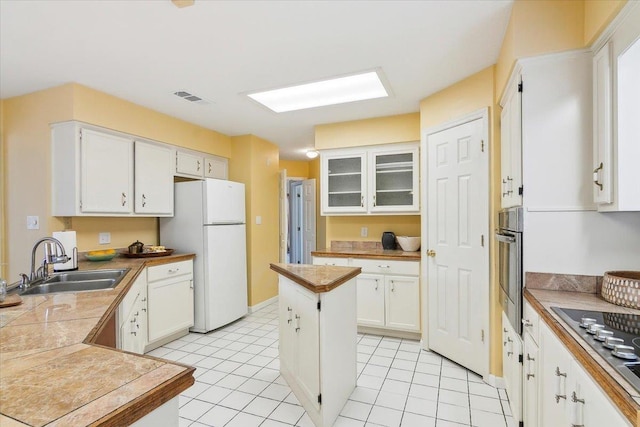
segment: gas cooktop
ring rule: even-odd
[[[640,393],[640,315],[625,313],[617,313],[550,307],[601,356]]]

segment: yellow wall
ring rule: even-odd
[[[277,274],[269,269],[269,263],[279,262],[279,151],[277,146],[265,140],[251,135],[231,138],[232,142],[231,148],[232,154],[229,167],[231,180],[245,183],[247,198],[247,241],[248,285],[249,305],[253,306],[276,296],[278,292]],[[256,224],[257,216],[261,217],[261,224]]]
[[[564,51],[584,47],[585,19],[585,5],[583,1],[565,0],[538,0],[534,1],[516,0],[513,5],[510,19],[496,67],[497,98],[500,98],[513,67],[516,59],[547,53]]]
[[[619,12],[627,2],[627,0],[585,0],[584,17],[584,37],[583,41],[585,46],[591,45]]]
[[[304,178],[310,178],[309,174],[310,166],[310,161],[301,161],[283,160],[281,159],[279,163],[279,169],[282,170],[287,169],[287,177]]]
[[[228,157],[232,151],[229,137],[139,106],[131,103],[77,84],[68,84],[62,86],[4,100],[2,112],[4,143],[3,162],[5,169],[5,192],[3,218],[6,228],[6,261],[9,267],[4,273],[9,281],[16,281],[18,273],[29,271],[31,246],[40,238],[64,228],[61,219],[50,216],[50,123],[70,120],[80,120],[136,135],[214,154]],[[98,248],[98,232],[109,232],[113,235],[110,245],[99,245],[103,248],[116,248],[125,247],[137,239],[149,244],[158,243],[157,218],[89,218],[72,218],[71,228],[77,231],[79,252]],[[39,215],[41,224],[40,230],[26,230],[26,215]]]
[[[406,114],[361,120],[319,125],[315,127],[315,149],[326,149],[405,142],[420,141],[420,113],[410,113]]]
[[[420,215],[402,216],[365,216],[341,217],[336,221],[332,220],[337,217],[328,217],[332,221],[327,221],[327,245],[330,246],[331,241],[336,240],[359,241],[381,241],[383,231],[392,231],[397,235],[416,236],[420,236]],[[368,237],[361,237],[361,227],[368,227]]]

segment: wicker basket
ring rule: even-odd
[[[605,273],[602,286],[601,294],[604,299],[614,304],[622,306],[636,309],[640,308],[640,271],[611,271]]]

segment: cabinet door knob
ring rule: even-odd
[[[431,257],[435,257],[436,255],[436,251],[434,250],[427,250],[426,255],[427,253],[427,256]]]

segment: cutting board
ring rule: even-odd
[[[13,295],[8,295],[6,296],[4,301],[0,303],[0,308],[8,307],[18,305],[22,303],[22,300],[20,296],[16,294],[11,294]]]

